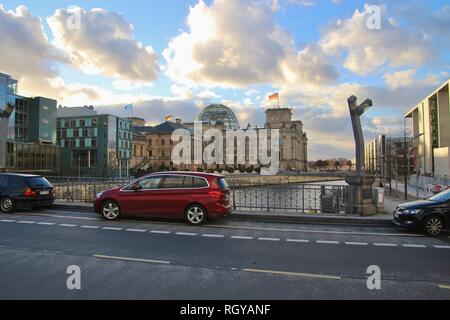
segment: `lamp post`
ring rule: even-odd
[[[364,140],[360,117],[373,105],[372,100],[366,99],[362,104],[358,105],[356,96],[352,96],[347,99],[352,123],[355,142],[356,166],[356,171],[354,176],[347,176],[345,181],[349,184],[350,196],[350,202],[349,204],[351,209],[350,213],[354,213],[362,215],[371,215],[376,214],[377,211],[372,199],[372,184],[376,181],[374,177],[367,174],[364,169],[365,155],[364,144]]]

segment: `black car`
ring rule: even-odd
[[[450,230],[450,189],[449,189],[424,200],[409,202],[399,205],[394,212],[394,223],[399,226],[411,228],[422,228],[425,232],[427,234],[431,236],[437,236],[445,229]]]
[[[10,213],[16,209],[25,208],[35,209],[36,208],[51,206],[54,201],[53,185],[48,180],[41,176],[35,175],[20,174],[4,173],[0,173],[0,210],[6,213]]]

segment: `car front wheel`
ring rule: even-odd
[[[207,212],[202,206],[195,204],[190,206],[186,209],[185,217],[187,222],[192,225],[200,225],[206,221],[207,217]]]
[[[427,235],[435,237],[441,234],[442,231],[444,226],[443,219],[438,216],[432,216],[425,219],[424,224],[424,230]]]
[[[13,212],[15,207],[14,200],[8,197],[4,197],[0,199],[0,210],[5,213],[9,213]]]
[[[120,215],[120,210],[119,206],[116,202],[112,201],[106,201],[102,204],[101,209],[101,213],[103,217],[107,220],[115,220],[119,219]]]

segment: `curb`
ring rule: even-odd
[[[388,226],[392,227],[393,225],[392,220],[388,219],[371,218],[353,217],[339,216],[335,217],[331,216],[307,216],[303,215],[295,216],[290,216],[271,214],[255,214],[238,212],[230,214],[228,217],[241,220],[268,222],[302,223],[321,224],[332,224],[339,225],[337,224],[348,225],[359,225],[380,226],[384,227]]]
[[[238,212],[234,212],[227,217],[238,220],[269,222],[302,223],[327,224],[359,225],[382,226],[393,226],[392,220],[388,219],[373,218],[369,217],[345,216],[315,216],[299,215],[265,214]],[[74,211],[93,212],[93,205],[85,204],[53,204],[52,209],[67,211]]]

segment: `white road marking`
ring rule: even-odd
[[[450,290],[450,285],[441,284],[440,283],[439,288],[443,289],[447,289]]]
[[[111,227],[102,227],[103,231],[104,230],[120,231],[124,229],[123,228]]]
[[[197,236],[197,233],[180,232],[177,232],[176,235],[189,236]]]
[[[154,230],[151,230],[150,233],[159,234],[169,234],[172,232],[168,231]]]
[[[13,220],[3,219],[1,220],[0,221],[0,222],[11,223],[16,222],[16,220]]]
[[[292,242],[305,243],[309,243],[310,241],[311,240],[297,239],[286,239],[287,242]]]
[[[224,235],[216,234],[202,234],[202,237],[218,238],[224,238]]]
[[[119,260],[123,261],[140,262],[158,264],[170,264],[170,261],[159,260],[147,259],[138,258],[122,257],[116,256],[98,255],[94,255],[94,257],[104,259]]]
[[[341,280],[342,278],[338,276],[326,275],[320,274],[302,273],[298,272],[294,272],[278,271],[272,270],[252,269],[242,269],[242,271],[260,273],[272,274],[276,275],[295,276],[304,277],[315,278],[333,280]]]
[[[258,240],[265,241],[280,241],[280,238],[273,238],[259,237]]]
[[[426,246],[421,244],[403,244],[403,247],[416,248],[426,248]]]
[[[97,226],[87,225],[84,225],[80,226],[80,228],[91,229],[97,229],[101,227]]]
[[[255,237],[245,236],[231,236],[231,239],[238,239],[249,240],[254,238]]]
[[[444,249],[450,249],[450,246],[438,245],[434,245],[435,248]]]
[[[388,243],[375,243],[372,245],[376,246],[385,247],[396,247],[397,245],[398,244]]]
[[[147,232],[147,230],[145,229],[127,229],[124,231],[135,232]]]
[[[366,246],[369,244],[366,242],[345,242],[346,245],[353,245],[362,246]]]
[[[339,241],[329,241],[321,240],[317,240],[315,241],[319,244],[339,244]]]
[[[36,222],[35,221],[31,221],[21,220],[22,221],[17,221],[17,223],[22,224],[35,224]]]
[[[60,224],[57,226],[66,227],[75,227],[78,225],[72,224]]]
[[[40,225],[44,225],[51,226],[56,224],[57,223],[49,222],[38,222],[35,224]]]

